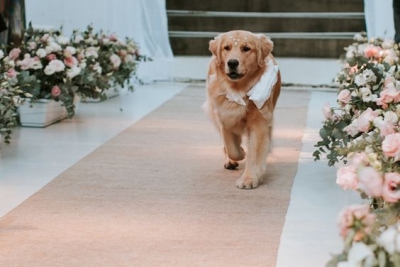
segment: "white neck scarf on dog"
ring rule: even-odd
[[[263,74],[260,79],[247,94],[250,100],[252,100],[259,110],[264,104],[270,96],[273,88],[277,81],[277,74],[279,69],[278,65],[275,65],[271,59],[266,62],[267,66],[267,70]],[[230,90],[227,90],[226,97],[231,101],[236,102],[241,105],[246,105],[245,101],[243,100],[244,94]]]

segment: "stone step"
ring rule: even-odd
[[[276,2],[262,0],[242,1],[237,0],[225,1],[198,1],[192,2],[177,0],[167,0],[167,9],[169,33],[171,45],[175,55],[210,55],[207,42],[219,33],[237,29],[246,30],[258,33],[262,33],[272,38],[275,44],[274,55],[282,57],[310,57],[337,58],[344,53],[343,48],[353,43],[353,35],[366,30],[363,9],[363,0],[343,1],[313,0],[309,1],[301,0],[296,1],[288,0],[283,0]]]

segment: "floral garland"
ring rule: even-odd
[[[326,154],[329,166],[339,165],[336,183],[344,189],[356,190],[366,202],[364,205],[357,205],[351,206],[344,210],[340,217],[339,223],[341,235],[345,241],[342,253],[333,257],[328,266],[348,267],[353,266],[400,266],[400,225],[398,224],[400,212],[400,89],[399,46],[392,40],[376,38],[367,41],[365,33],[354,36],[357,42],[346,48],[345,62],[343,68],[338,74],[336,80],[339,85],[337,99],[338,107],[333,108],[326,104],[323,108],[325,119],[319,133],[321,140],[315,145],[318,149],[313,154],[315,160],[319,160],[322,154]]]

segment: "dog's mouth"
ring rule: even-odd
[[[244,75],[239,73],[235,71],[230,71],[232,72],[227,73],[227,76],[232,80],[237,80],[243,77]]]

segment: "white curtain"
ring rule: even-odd
[[[394,20],[393,15],[392,0],[364,0],[364,7],[365,17],[368,39],[375,37],[394,39],[395,30],[394,29]],[[399,1],[395,0],[393,1]]]
[[[121,38],[130,37],[139,45],[141,53],[150,57],[154,61],[139,64],[138,75],[143,81],[148,82],[158,80],[171,80],[173,75],[173,55],[169,41],[165,0],[39,0],[25,0],[27,22],[31,22],[35,27],[46,28],[58,28],[63,25],[63,33],[68,37],[74,29],[84,30],[88,24],[92,24],[95,29],[117,34]]]

